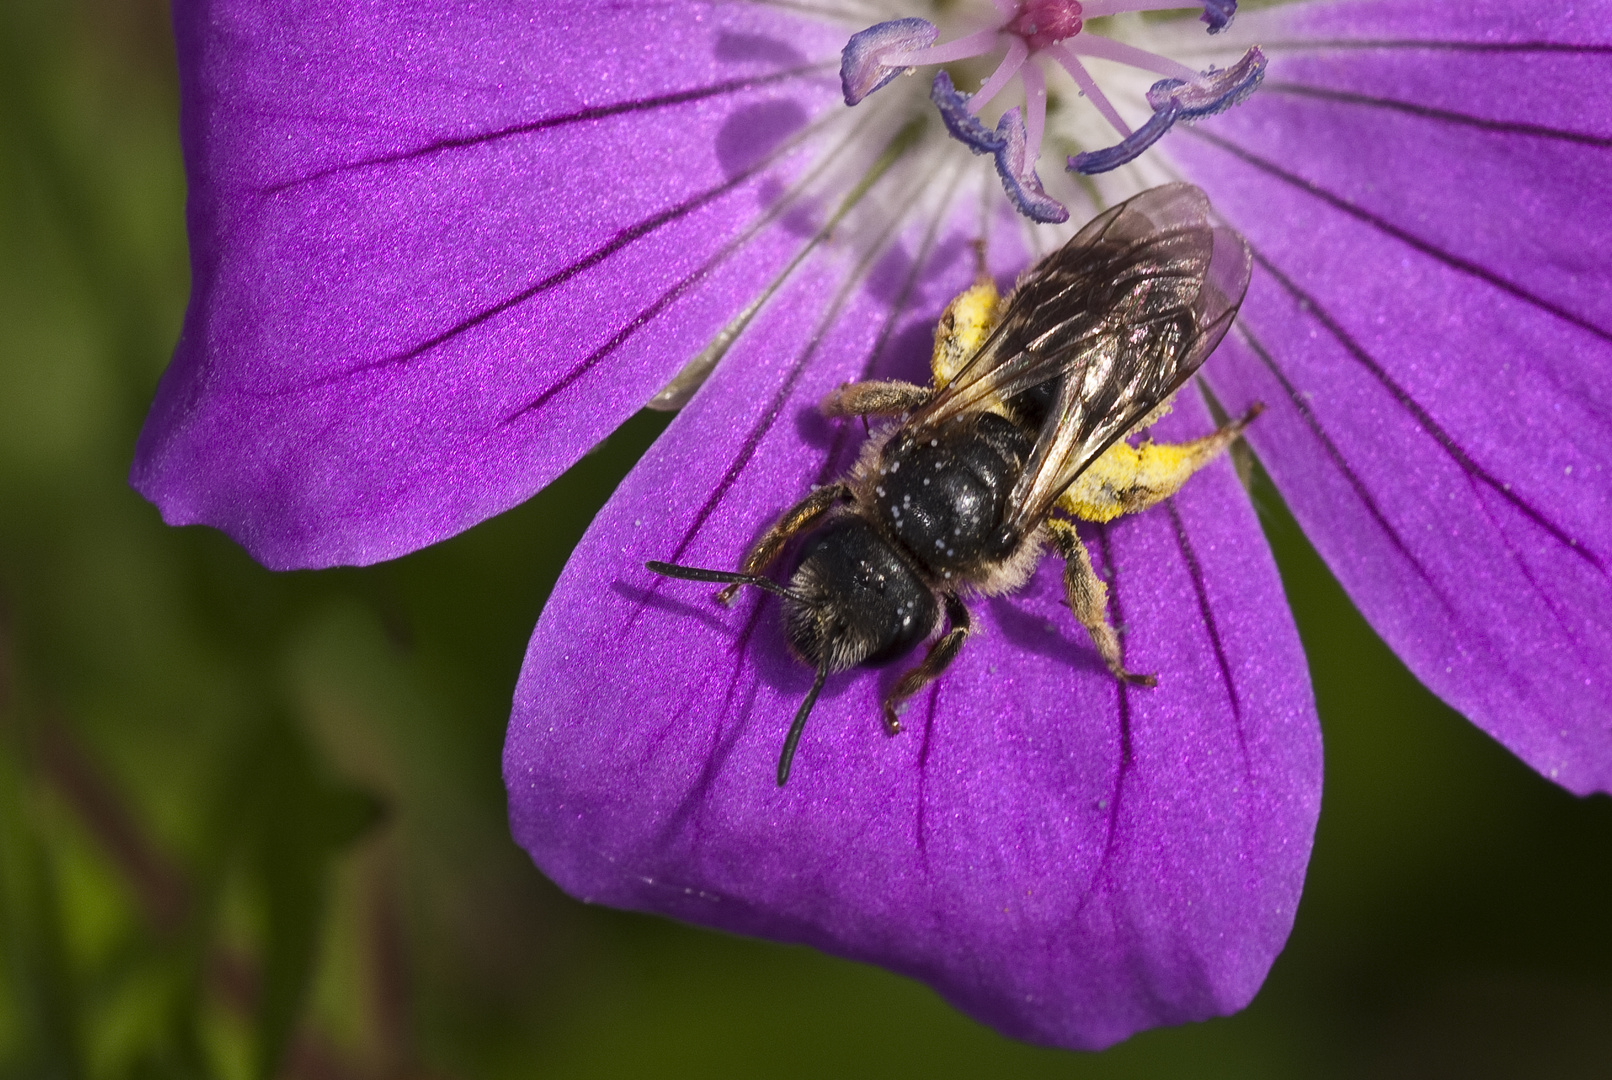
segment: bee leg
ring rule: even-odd
[[[1050,519],[1045,523],[1054,543],[1065,560],[1064,584],[1067,604],[1088,632],[1099,654],[1112,674],[1122,682],[1144,686],[1156,685],[1156,675],[1134,673],[1124,667],[1121,646],[1116,632],[1108,619],[1108,592],[1106,584],[1096,574],[1087,551],[1072,522]]]
[[[1263,411],[1263,404],[1255,404],[1241,417],[1228,423],[1207,437],[1179,444],[1145,443],[1135,448],[1119,440],[1087,468],[1058,501],[1058,507],[1084,520],[1106,522],[1120,516],[1144,510],[1175,494],[1194,473],[1215,459],[1242,435],[1247,426]]]
[[[955,658],[971,631],[971,618],[967,608],[957,597],[949,594],[945,597],[948,631],[931,644],[922,662],[902,675],[883,702],[884,725],[888,734],[894,735],[902,729],[897,714],[897,706],[940,676]]]
[[[747,553],[741,565],[741,572],[752,575],[761,573],[773,562],[793,537],[812,527],[834,506],[852,500],[853,492],[848,484],[836,483],[817,488],[781,516],[755,543]],[[716,594],[719,602],[729,606],[741,585],[733,584],[725,587]]]
[[[901,381],[870,380],[842,385],[825,397],[820,410],[829,417],[896,415],[913,411],[927,402],[934,392],[929,388]]]

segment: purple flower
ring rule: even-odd
[[[1088,531],[1133,668],[1160,673],[1156,690],[1117,686],[1068,613],[1051,563],[1017,593],[975,605],[980,631],[945,678],[914,700],[899,737],[881,734],[878,703],[894,671],[861,669],[829,680],[784,790],[772,782],[779,741],[812,676],[786,654],[773,598],[747,595],[733,611],[642,569],[647,558],[730,568],[772,516],[855,457],[861,426],[823,420],[814,405],[843,380],[920,374],[939,309],[973,277],[976,239],[1004,283],[1069,232],[1039,220],[1183,176],[1199,182],[1254,249],[1255,277],[1237,326],[1203,372],[1227,412],[1268,405],[1247,436],[1300,523],[1366,616],[1421,680],[1534,767],[1575,792],[1612,790],[1612,471],[1612,38],[1612,3],[1403,0],[1294,4],[1230,20],[1230,2],[1174,23],[1117,14],[1100,34],[1081,21],[1147,3],[1000,2],[974,23],[873,39],[866,56],[844,54],[853,33],[915,12],[834,4],[568,3],[282,5],[192,0],[176,4],[195,287],[181,341],[141,438],[132,481],[174,523],[211,523],[273,568],[376,562],[450,536],[529,497],[646,402],[687,405],[592,525],[542,614],[518,687],[504,763],[516,838],[574,896],[824,948],[923,978],[968,1012],[1017,1037],[1068,1046],[1101,1047],[1144,1027],[1226,1013],[1249,1001],[1290,929],[1318,811],[1320,746],[1303,658],[1268,550],[1229,464],[1213,465],[1164,506]],[[993,92],[1024,88],[1023,120],[978,121],[985,91],[936,97],[979,146],[949,137],[924,83],[898,74],[971,33],[1006,51]],[[1039,147],[1092,155],[1166,112],[1171,122],[1213,112],[1252,84],[1214,81],[1258,44],[1269,63],[1259,93],[1091,179],[1036,168]],[[1186,391],[1158,434],[1186,438],[1212,426],[1197,389]],[[1093,58],[1103,95],[1077,100],[1079,62],[1051,71],[1041,54]],[[1177,56],[1139,80],[1108,62]]]

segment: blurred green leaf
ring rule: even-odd
[[[16,716],[46,700],[99,769],[129,835],[118,841],[10,740],[0,744],[0,1076],[23,1080],[241,1080],[364,1077],[810,1076],[1265,1077],[1612,1075],[1607,1017],[1612,1016],[1612,800],[1576,800],[1532,773],[1422,689],[1360,619],[1267,486],[1256,490],[1310,658],[1326,734],[1327,778],[1320,833],[1295,934],[1254,1005],[1228,1020],[1145,1034],[1098,1056],[1064,1054],[1015,1044],[962,1017],[922,986],[871,967],[574,903],[542,878],[508,836],[498,754],[524,644],[558,572],[598,506],[667,420],[642,414],[528,503],[453,539],[383,567],[271,575],[216,532],[168,529],[124,482],[135,435],[182,318],[187,277],[173,59],[163,0],[8,0],[0,6],[0,598],[15,635],[0,657],[0,714]],[[378,807],[354,782],[385,793],[388,825],[380,842],[362,842]],[[149,877],[158,862],[184,883],[170,904]],[[319,1054],[288,1053],[304,1038]]]
[[[331,859],[381,819],[380,803],[361,791],[329,782],[320,772],[299,729],[277,714],[252,749],[253,770],[244,793],[249,855],[257,885],[265,894],[267,919],[256,1018],[258,1040],[256,1074],[261,1080],[271,1080],[277,1073],[312,978],[328,899]]]
[[[6,739],[0,747],[0,930],[4,936],[4,959],[25,1042],[15,1066],[20,1074],[47,1080],[76,1080],[84,1074],[75,986],[68,962],[61,919],[60,901],[50,852],[38,833],[24,779],[19,770],[14,739]]]

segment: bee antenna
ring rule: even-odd
[[[779,596],[804,602],[804,598],[764,576],[691,567],[652,560],[645,563],[646,568],[660,575],[687,580],[724,584],[752,585]]]
[[[799,708],[784,741],[777,770],[777,784],[780,788],[784,786],[790,774],[793,758],[807,719],[825,683],[829,670],[829,651],[826,647],[813,683],[806,697]]]

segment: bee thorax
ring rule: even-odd
[[[986,413],[945,427],[932,437],[893,444],[886,452],[883,478],[874,493],[875,508],[889,532],[919,564],[937,577],[962,571],[980,561],[1000,531],[1009,494],[1031,444],[1030,438],[1006,419]]]

